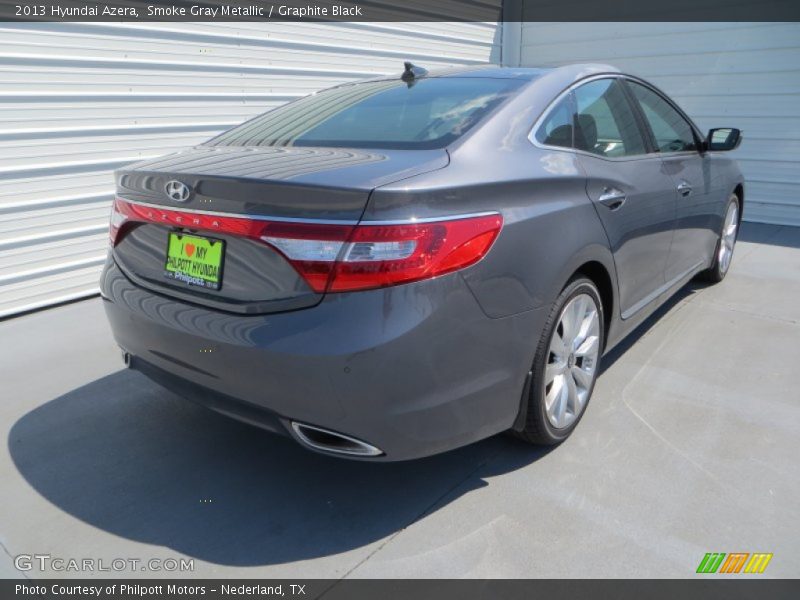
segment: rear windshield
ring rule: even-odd
[[[224,133],[207,143],[211,145],[244,146],[302,146],[422,149],[445,147],[472,127],[525,82],[513,79],[467,78],[444,78],[420,78],[410,86],[399,80],[359,83],[326,90],[279,107]]]

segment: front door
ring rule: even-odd
[[[626,81],[640,107],[645,120],[651,131],[655,145],[662,158],[665,170],[671,177],[677,204],[676,224],[665,272],[667,282],[677,281],[708,262],[716,242],[720,204],[718,194],[712,188],[711,158],[700,154],[698,150],[699,141],[690,123],[663,97],[654,90],[634,81]]]

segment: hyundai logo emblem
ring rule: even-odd
[[[171,199],[178,202],[184,202],[188,200],[191,194],[191,188],[182,182],[176,180],[172,180],[167,182],[164,188],[166,195]]]

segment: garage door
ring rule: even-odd
[[[248,117],[318,89],[347,81],[389,72],[401,72],[404,58],[429,67],[498,61],[500,48],[499,31],[493,23],[414,23],[416,24],[209,23],[56,23],[26,24],[0,23],[0,317],[96,293],[100,269],[106,253],[106,226],[112,192],[112,170],[128,163],[202,141]]]
[[[526,66],[563,64],[573,62],[596,62],[609,63],[651,81],[673,97],[696,121],[703,130],[719,126],[735,126],[744,130],[744,143],[735,153],[746,176],[746,207],[744,218],[753,221],[782,224],[800,225],[800,48],[800,23],[524,23],[518,33],[521,43],[519,62]]]

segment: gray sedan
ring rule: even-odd
[[[714,129],[704,135],[666,95],[645,81],[602,65],[577,65],[552,69],[466,68],[433,74],[408,63],[396,75],[334,87],[269,111],[201,145],[119,170],[110,228],[111,250],[100,282],[105,308],[126,363],[168,388],[217,411],[292,438],[307,448],[333,455],[374,460],[404,460],[446,451],[507,430],[538,444],[559,444],[576,428],[591,397],[602,357],[695,275],[718,283],[729,269],[744,202],[744,179],[734,160],[723,154],[741,143],[737,128]]]

